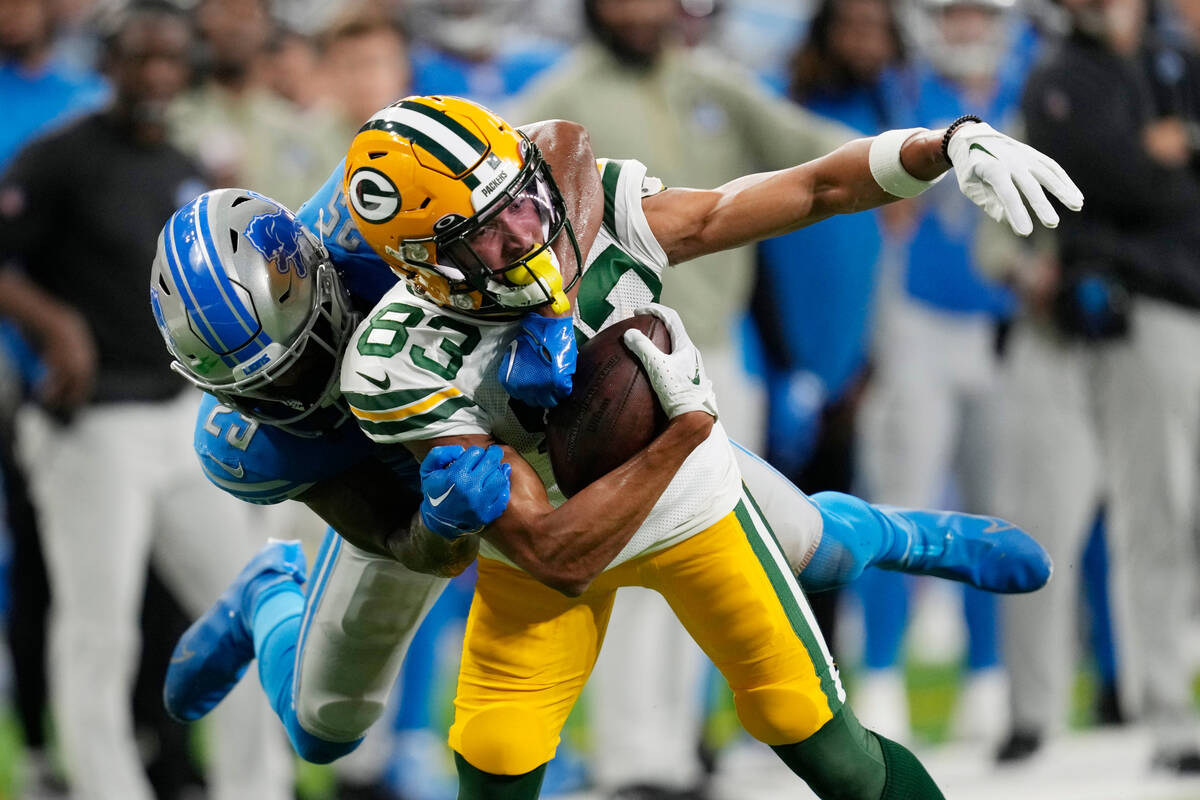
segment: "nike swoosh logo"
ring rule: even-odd
[[[969,147],[969,151],[975,150],[979,150],[992,157],[995,158],[994,154],[990,153],[985,147],[978,143],[972,143]]]
[[[448,489],[441,495],[437,497],[428,497],[430,504],[434,507],[438,507],[451,493],[456,486],[452,483]]]
[[[510,378],[515,361],[515,359],[518,343],[515,339],[509,346],[508,364],[504,380],[507,382]]]
[[[996,533],[1014,529],[1017,527],[1013,524],[1004,522],[999,520],[994,520],[981,532],[986,533]]]
[[[238,479],[243,478],[245,473],[243,465],[239,462],[237,463],[236,468],[232,467],[225,463],[214,458],[213,461],[231,476]]]
[[[385,374],[384,378],[381,380],[368,375],[361,372],[357,372],[358,375],[381,390],[386,390],[390,388],[390,375]]]

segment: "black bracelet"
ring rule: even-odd
[[[969,122],[981,123],[984,121],[979,117],[972,114],[965,114],[954,120],[946,129],[941,141],[941,152],[947,162],[953,166],[948,151],[948,146],[951,138],[958,128]]]

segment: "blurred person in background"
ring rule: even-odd
[[[1062,371],[1053,349],[1084,361],[1066,375],[1081,377],[1069,396],[1088,402],[1104,459],[1101,483],[1106,488],[1121,709],[1150,723],[1154,765],[1179,773],[1200,774],[1200,760],[1189,663],[1184,652],[1191,586],[1195,585],[1197,565],[1193,539],[1200,432],[1200,272],[1200,186],[1195,131],[1200,81],[1193,56],[1147,32],[1148,9],[1142,0],[1062,0],[1072,26],[1069,34],[1030,77],[1021,106],[1030,142],[1076,173],[1089,199],[1083,213],[1061,225],[1042,282],[1058,333],[1026,339],[1032,378],[1054,387],[1046,370]],[[1013,728],[1035,738],[1054,732],[1063,703],[1058,688],[1045,695],[1045,710],[1032,707],[1034,687]],[[1063,515],[1087,501],[1088,483],[1047,465],[1039,474],[1054,485]],[[1026,630],[1028,648],[1043,645],[1062,623],[1055,620],[1042,631]],[[1075,470],[1091,469],[1086,448],[1076,446]]]
[[[313,38],[293,30],[279,27],[262,55],[262,66],[268,87],[277,95],[292,104],[302,118],[302,125],[322,125],[322,119],[328,119],[333,109],[328,89],[330,85],[323,73],[319,50]]]
[[[353,138],[358,129],[374,112],[399,98],[411,94],[412,70],[407,32],[397,19],[376,6],[369,6],[340,18],[322,34],[322,72],[331,87],[336,87],[335,98],[343,115],[347,141]]]
[[[752,74],[708,49],[689,51],[678,42],[680,6],[676,0],[584,0],[583,7],[590,36],[561,65],[541,76],[516,103],[518,121],[563,117],[586,125],[594,151],[651,164],[665,185],[716,186],[743,174],[789,166],[827,154],[854,133],[770,95]],[[600,789],[622,798],[696,797],[704,775],[697,750],[706,661],[659,595],[631,586],[617,595],[607,641],[592,678],[593,768]],[[729,436],[755,451],[762,440],[762,391],[746,373],[739,332],[753,281],[753,250],[749,247],[697,259],[685,273],[664,273],[663,302],[678,310],[702,355],[714,384]]]
[[[1191,43],[1193,49],[1200,45],[1200,0],[1174,0],[1171,5],[1181,36]]]
[[[489,106],[502,108],[536,76],[559,61],[564,52],[563,43],[539,35],[540,27],[530,0],[409,0],[407,14],[409,28],[413,34],[412,63],[413,67],[412,90],[418,94],[446,94],[466,97]],[[563,16],[560,2],[554,9],[556,16]]]
[[[227,505],[196,470],[187,433],[198,399],[165,371],[142,300],[145,269],[153,257],[155,232],[176,205],[204,188],[195,165],[166,141],[165,107],[186,83],[190,27],[170,5],[133,6],[105,44],[105,67],[115,89],[112,104],[26,146],[0,181],[0,312],[26,329],[47,369],[38,407],[27,407],[18,418],[21,452],[40,518],[54,601],[50,625],[52,702],[61,751],[75,798],[150,800],[153,794],[140,765],[129,700],[138,651],[137,617],[149,553],[193,612],[203,611],[253,549],[248,522],[235,503]],[[285,798],[289,792],[284,748],[271,734],[269,712],[250,689],[216,726],[212,777],[216,798]]]
[[[295,105],[271,90],[262,64],[276,30],[267,0],[200,0],[193,15],[201,40],[203,57],[200,83],[179,98],[171,110],[172,139],[178,146],[198,160],[218,186],[252,186],[295,208],[325,179],[327,166],[342,156],[346,145],[341,130],[335,126],[308,124]]]
[[[874,372],[863,405],[861,462],[864,493],[875,502],[945,506],[948,486],[957,492],[956,507],[975,514],[989,510],[990,429],[999,340],[997,327],[1012,315],[1016,299],[1005,286],[982,276],[970,252],[980,218],[953,185],[943,183],[924,195],[910,209],[915,216],[901,246],[899,285],[885,285],[874,355]],[[919,0],[912,12],[911,27],[920,58],[910,112],[918,125],[942,126],[966,113],[1004,122],[1012,119],[1024,77],[1024,60],[1011,57],[1015,23],[1011,0]],[[912,741],[902,659],[911,582],[898,575],[867,572],[857,586],[863,601],[865,637],[864,673],[855,698],[865,718],[900,741]],[[965,670],[951,735],[972,738],[999,738],[1004,730],[1005,678],[1000,664],[995,599],[967,588],[962,596],[967,632]],[[923,593],[930,612],[941,612],[948,600],[957,604],[956,592]]]
[[[78,71],[91,71],[100,60],[101,38],[98,28],[98,21],[104,14],[113,12],[118,5],[114,0],[49,0],[44,4],[50,7],[57,21],[53,50],[55,58],[68,67]]]
[[[857,415],[867,377],[871,322],[878,265],[884,245],[882,219],[875,213],[838,218],[760,243],[752,306],[754,321],[763,345],[768,404],[765,450],[767,460],[807,494],[829,490],[851,493],[854,489]],[[905,114],[897,69],[903,60],[903,44],[892,4],[886,0],[824,0],[815,12],[806,38],[792,56],[786,96],[809,110],[844,123],[864,136],[903,126]],[[809,600],[826,637],[835,647],[838,590],[811,596]],[[803,284],[803,293],[789,290]]]
[[[1021,762],[1039,752],[1047,740],[1067,727],[1078,655],[1076,614],[1082,581],[1091,614],[1089,639],[1095,652],[1097,677],[1096,722],[1122,722],[1116,695],[1116,668],[1109,609],[1106,537],[1092,522],[1104,494],[1104,474],[1098,425],[1101,372],[1094,342],[1061,327],[1055,319],[1060,282],[1054,236],[1040,235],[1024,242],[991,225],[983,225],[976,248],[980,266],[989,274],[1009,279],[1022,299],[997,376],[997,409],[993,480],[995,509],[1015,512],[1012,518],[1029,527],[1062,566],[1035,603],[1004,599],[1002,610],[1004,660],[1010,681],[1009,728],[995,755],[999,763]]]
[[[46,698],[45,631],[50,598],[36,518],[28,493],[26,479],[16,460],[14,431],[16,403],[6,403],[0,413],[0,480],[3,486],[8,532],[11,538],[10,565],[8,573],[8,635],[13,661],[15,707],[26,749],[23,767],[25,793],[60,797],[66,790],[52,768],[46,750],[47,740],[44,721]],[[19,148],[35,136],[102,105],[108,97],[108,87],[99,73],[70,66],[54,54],[55,34],[59,19],[52,4],[39,0],[0,0],[0,105],[6,117],[0,129],[0,171],[6,167]],[[16,329],[7,323],[0,323],[0,362],[5,375],[4,392],[20,396],[31,390],[38,377],[38,365]]]
[[[0,127],[0,168],[4,167],[23,143],[52,126],[99,107],[107,100],[108,90],[103,78],[94,71],[71,68],[53,55],[56,18],[52,12],[52,4],[39,0],[0,0],[0,107],[5,108],[5,124]]]

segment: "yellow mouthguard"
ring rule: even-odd
[[[570,301],[563,289],[562,278],[549,248],[544,248],[536,255],[526,260],[521,264],[506,271],[504,276],[515,285],[528,285],[538,280],[551,294],[551,310],[557,314],[563,314],[570,310]]]

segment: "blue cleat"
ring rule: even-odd
[[[876,562],[879,567],[912,573],[932,575],[965,583],[986,591],[998,593],[1021,593],[1034,591],[1045,585],[1052,574],[1052,562],[1046,550],[1028,534],[1011,523],[996,517],[971,515],[953,512],[904,509],[886,506],[874,506],[908,541],[904,553],[898,559]]]
[[[250,560],[213,606],[192,624],[176,645],[166,675],[163,694],[165,707],[170,716],[181,722],[190,722],[201,718],[214,708],[236,685],[255,656],[252,631],[254,611],[262,600],[291,584],[299,585],[305,580],[306,562],[299,541],[271,540]]]

